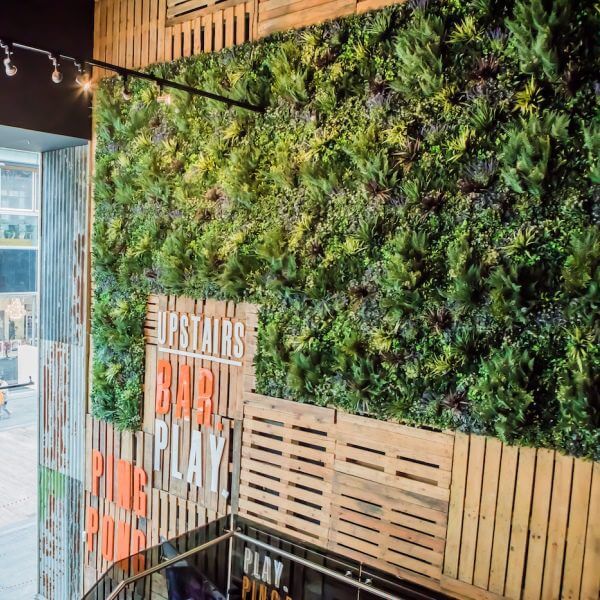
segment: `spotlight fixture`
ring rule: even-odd
[[[12,63],[11,56],[14,48],[48,56],[52,60],[55,68],[51,79],[56,83],[62,81],[63,75],[59,68],[59,61],[67,61],[73,63],[79,72],[75,80],[84,91],[89,92],[93,90],[93,85],[90,68],[95,67],[114,72],[124,79],[123,96],[127,97],[132,95],[125,79],[133,77],[158,84],[160,90],[159,101],[165,104],[171,104],[171,95],[163,91],[165,88],[176,89],[191,95],[223,103],[230,107],[235,107],[263,114],[266,108],[248,102],[213,93],[182,83],[163,78],[146,71],[138,71],[92,58],[78,58],[59,52],[55,52],[4,38],[0,34],[0,48],[5,50],[4,65],[7,76],[14,76],[17,72],[17,67]]]
[[[11,56],[13,52],[11,44],[5,43],[0,39],[0,48],[4,49],[5,53],[5,57],[3,61],[4,66],[6,75],[10,77],[16,75],[18,70],[16,65],[12,61]]]
[[[52,54],[48,56],[50,60],[53,64],[52,81],[56,84],[60,84],[63,80],[63,75],[60,69],[60,65],[58,57]]]
[[[127,101],[131,99],[132,95],[129,85],[128,76],[124,75],[122,78],[123,87],[122,91],[122,95],[123,99]]]
[[[78,73],[75,79],[76,83],[86,92],[91,91],[92,87],[92,83],[91,78],[89,73],[86,69],[83,61],[74,61],[78,71]]]

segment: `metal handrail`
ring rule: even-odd
[[[154,573],[162,570],[168,567],[211,547],[229,539],[234,536],[234,532],[228,530],[226,533],[197,547],[183,553],[132,576],[127,579],[122,581],[105,600],[115,600],[122,590],[129,585]]]
[[[20,388],[25,387],[32,385],[35,385],[31,379],[30,377],[30,381],[26,383],[16,384],[12,384],[4,386],[0,386],[0,390],[4,390]]]
[[[162,563],[156,565],[121,582],[105,600],[115,600],[121,592],[132,583],[164,569],[185,559],[233,537],[237,538],[267,550],[275,552],[279,555],[291,561],[296,562],[360,590],[369,592],[370,594],[386,600],[399,600],[399,597],[379,589],[368,583],[356,580],[351,577],[290,553],[237,531],[227,531],[225,534]],[[422,599],[427,599],[431,596],[422,595]],[[419,594],[415,590],[411,590],[411,594]]]

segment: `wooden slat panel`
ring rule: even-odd
[[[330,426],[334,420],[334,410],[312,407],[302,416],[298,407],[289,402],[251,394],[244,406],[244,426],[242,436],[242,458],[241,481],[239,492],[239,510],[242,515],[304,540],[310,540],[326,547],[331,511],[331,497],[334,454],[334,441],[330,437]]]

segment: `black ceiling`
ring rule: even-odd
[[[91,135],[91,97],[84,94],[74,83],[75,70],[71,64],[64,63],[64,82],[58,85],[51,82],[52,65],[47,57],[16,49],[13,59],[19,70],[14,77],[7,77],[0,63],[0,125],[4,125],[68,136],[89,139]],[[93,49],[93,22],[94,0],[3,0],[0,16],[0,38],[9,39],[79,57],[91,57]]]

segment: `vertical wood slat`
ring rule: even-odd
[[[542,591],[542,599],[547,600],[552,600],[556,598],[556,593],[560,586],[564,556],[564,550],[567,526],[573,467],[573,458],[561,455],[557,455],[552,493],[547,544]]]
[[[504,594],[510,598],[518,598],[521,593],[522,579],[528,533],[529,521],[536,453],[534,448],[519,448],[519,459],[513,513],[506,581]]]
[[[502,445],[499,440],[492,438],[486,438],[486,446],[485,463],[482,487],[481,503],[479,517],[475,565],[473,582],[477,587],[487,588],[489,580],[489,572],[490,568],[496,505],[497,499]]]
[[[582,600],[596,600],[600,595],[600,562],[600,518],[597,516],[600,515],[600,463],[594,463],[592,470],[592,479],[589,506],[589,518],[587,527],[580,596]]]
[[[553,476],[555,453],[550,450],[538,450],[532,506],[532,512],[529,533],[529,542],[527,566],[523,596],[524,600],[539,600],[541,593],[543,571],[548,528],[548,523]]]
[[[489,586],[490,591],[501,595],[504,590],[506,567],[509,546],[510,528],[517,468],[518,452],[517,447],[504,447],[501,461],[499,489],[503,491],[499,497],[493,542]]]
[[[444,572],[447,576],[454,579],[458,579],[458,567],[462,528],[462,517],[464,510],[464,493],[466,486],[470,436],[460,432],[456,434],[455,440],[450,498],[450,504],[446,540]]]
[[[461,558],[459,566],[459,580],[468,583],[472,583],[474,569],[478,522],[485,454],[485,437],[478,436],[471,439],[464,507],[463,522],[463,530],[461,542]]]

